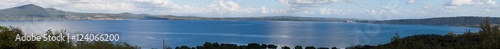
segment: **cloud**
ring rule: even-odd
[[[349,10],[342,10],[327,8],[320,8],[320,13],[322,14],[331,15],[329,14],[341,15],[346,14],[353,11]]]
[[[332,11],[334,10],[326,8],[321,8],[320,11],[321,14],[332,14],[333,12]]]
[[[278,0],[281,4],[287,7],[288,7],[287,13],[308,13],[306,12],[312,9],[318,8],[318,7],[332,4],[340,2],[351,2],[355,0]]]
[[[492,0],[486,0],[486,3],[494,5],[495,3],[496,5],[496,2]]]
[[[421,7],[424,9],[432,9],[433,7],[434,6],[428,4]]]
[[[482,11],[495,13],[496,12],[500,9],[500,5],[493,5],[495,6],[490,6],[483,9]]]
[[[46,1],[36,0],[2,0],[2,2],[0,2],[0,8],[7,8],[28,4],[33,4],[38,5],[44,7],[54,8],[66,11],[79,12],[100,13],[120,13],[125,12],[138,13],[157,14],[162,15],[173,14],[171,15],[180,14],[207,14],[220,15],[241,14],[269,14],[284,13],[285,10],[279,10],[266,8],[265,6],[259,7],[243,7],[237,2],[235,2],[231,0],[216,0],[212,2],[209,4],[202,6],[198,6],[182,5],[175,3],[170,0],[50,0]]]
[[[473,5],[481,5],[482,3],[477,1],[469,0],[451,0],[451,1],[446,4],[446,5],[451,6],[460,6]]]
[[[260,10],[262,10],[260,12],[264,14],[268,13],[269,11],[266,10],[268,9],[264,6],[262,6]]]
[[[415,0],[408,0],[407,4],[411,4],[415,3]]]
[[[449,6],[468,6],[479,5],[488,4],[492,4],[492,5],[496,4],[494,1],[490,0],[452,0],[448,2],[444,5]]]
[[[269,9],[264,6],[258,7],[243,7],[237,2],[236,2],[229,0],[218,0],[214,1],[211,3],[205,6],[197,6],[183,5],[179,5],[175,3],[172,3],[172,2],[168,0],[165,2],[169,4],[160,4],[163,6],[156,6],[154,7],[159,7],[162,9],[158,9],[148,10],[145,12],[152,11],[158,11],[152,13],[161,13],[180,14],[206,14],[223,15],[240,14],[268,14],[279,13],[283,13],[279,10]],[[144,8],[147,9],[149,8]]]
[[[3,8],[7,8],[19,6],[21,5],[32,4],[38,5],[47,8],[54,8],[67,11],[80,12],[90,12],[99,13],[118,12],[125,12],[129,11],[138,10],[137,5],[134,4],[136,3],[128,2],[124,2],[129,0],[122,1],[120,0],[2,0],[2,2],[0,2],[0,6]]]
[[[89,10],[91,10],[86,12],[89,12],[103,11],[108,12],[125,12],[132,11],[140,9],[138,8],[133,4],[129,3],[93,3],[89,4],[85,3],[73,3],[75,4],[67,5],[66,8],[71,9],[76,9],[72,11],[80,11]],[[88,7],[91,6],[93,7]]]
[[[169,0],[0,0],[0,9],[2,9],[14,7],[27,4],[34,4],[38,5],[42,7],[53,8],[66,11],[77,12],[100,13],[117,13],[128,12],[136,14],[170,15],[179,15],[200,16],[204,16],[211,17],[215,16],[219,17],[232,16],[236,17],[245,16],[266,16],[279,15],[302,16],[316,16],[320,17],[327,16],[339,16],[351,17],[358,16],[361,18],[365,18],[361,16],[375,16],[387,14],[391,14],[405,16],[412,16],[420,14],[406,15],[400,15],[403,14],[413,14],[406,11],[416,11],[412,13],[423,13],[418,10],[422,10],[428,13],[439,16],[445,16],[454,14],[445,14],[448,12],[453,12],[457,10],[472,11],[476,11],[480,10],[485,11],[492,11],[489,13],[498,13],[497,10],[500,6],[496,4],[496,2],[492,0],[453,0],[441,2],[435,2],[435,0],[428,0],[424,1],[418,0],[420,2],[430,4],[415,4],[416,2],[417,0],[404,0],[400,3],[399,0],[395,3],[387,2],[387,0],[374,2],[367,1],[361,0],[276,0],[276,5],[268,4],[262,5],[259,3],[241,2],[233,0],[214,0],[202,4],[194,3],[182,3]],[[414,4],[410,6],[398,6],[405,3],[408,4]],[[485,7],[481,5],[492,5],[486,7],[492,7],[487,9],[480,9]],[[487,15],[499,15],[497,14],[484,14]],[[383,5],[386,3],[390,4],[387,6]],[[460,7],[462,6],[472,6],[470,7]],[[421,7],[414,8],[414,6],[419,6]],[[186,1],[184,0],[176,0],[179,1]],[[340,4],[342,5],[335,5]]]

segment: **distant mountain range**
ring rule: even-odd
[[[318,21],[341,22],[360,22],[365,23],[388,24],[397,24],[420,25],[434,25],[457,26],[469,26],[473,27],[478,25],[485,17],[468,16],[448,17],[429,18],[423,19],[409,19],[389,20],[364,20],[352,19],[330,18],[325,18],[309,17],[287,16],[273,16],[251,17],[223,17],[219,18],[211,17],[186,16],[164,15],[156,15],[140,14],[122,13],[118,14],[96,13],[88,13],[68,12],[64,11],[55,9],[53,8],[45,8],[32,4],[28,4],[26,5],[22,5],[22,6],[4,9],[0,9],[0,20],[258,20],[281,21]],[[491,17],[490,20],[495,24],[500,24],[500,18],[496,17]]]
[[[113,20],[132,19],[160,19],[150,15],[144,14],[138,14],[140,15],[135,14],[125,13],[117,14],[113,14],[95,13],[86,13],[68,12],[59,10],[52,8],[43,8],[39,6],[32,4],[27,4],[29,5],[24,5],[17,7],[9,8],[0,10],[0,20]]]
[[[188,16],[184,16],[164,15],[158,15],[138,14],[125,13],[117,14],[96,13],[88,13],[68,12],[64,11],[55,9],[53,8],[45,8],[32,4],[26,4],[28,5],[24,5],[17,7],[9,8],[0,10],[0,20],[128,20],[132,19],[143,20],[264,20],[285,21],[337,21],[356,20],[354,19],[348,19],[328,18],[323,18],[305,17],[285,16],[275,16],[255,17],[228,17],[218,18],[206,17]]]
[[[310,17],[306,17],[290,16],[273,16],[257,17],[225,17],[219,18],[203,17],[193,17],[195,16],[189,17],[185,17],[187,16],[181,17],[174,17],[172,16],[168,17],[164,17],[160,16],[160,18],[165,18],[171,20],[259,20],[276,21],[326,21],[339,22],[352,21],[356,21],[359,19],[348,19],[332,18],[324,18]]]

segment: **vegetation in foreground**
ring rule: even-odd
[[[8,27],[0,26],[0,49],[138,49],[141,47],[131,45],[124,42],[69,42],[69,43],[65,41],[15,41],[16,36],[17,34],[22,35],[23,35],[23,33],[20,29],[12,27]],[[49,35],[54,35],[65,34],[66,32],[67,31],[63,30],[54,31],[49,30],[45,33]]]
[[[285,46],[277,47],[280,45],[268,44],[262,44],[254,43],[250,43],[246,45],[241,45],[231,44],[221,43],[223,44],[215,43],[205,42],[205,44],[198,46],[193,47],[185,46],[176,46],[175,49],[281,49],[279,48],[284,49],[330,49],[329,47],[322,47],[306,46],[297,46],[293,47]],[[173,48],[167,46],[162,49],[171,49]],[[338,49],[337,47],[331,47],[331,49]],[[153,48],[151,49],[155,49],[157,48]]]
[[[403,38],[399,38],[399,36],[395,36],[390,43],[386,44],[378,45],[374,46],[366,45],[359,45],[346,48],[349,49],[500,49],[500,26],[498,25],[493,26],[488,19],[485,19],[484,21],[480,23],[479,28],[481,29],[479,32],[475,33],[468,31],[467,31],[463,34],[454,34],[453,32],[449,32],[449,33],[445,35],[429,34],[416,35],[410,36]]]

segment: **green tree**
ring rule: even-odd
[[[319,47],[321,48],[317,48],[320,49],[330,49],[326,47]]]
[[[261,49],[267,49],[267,47],[268,49],[267,44],[261,44]]]
[[[457,35],[456,34],[452,32],[448,32],[445,36],[450,37],[457,37]]]
[[[395,35],[392,39],[392,41],[395,41],[399,39],[400,38],[399,33],[397,30],[396,33],[393,35]]]
[[[184,46],[180,46],[179,48],[179,46],[174,49],[192,49],[188,46],[182,45]]]
[[[313,46],[308,46],[306,47],[304,48],[306,49],[317,49]]]
[[[15,41],[17,35],[22,36],[24,36],[23,32],[21,31],[22,30],[14,27],[8,27],[0,26],[0,49],[39,49],[41,48],[36,45],[40,44],[38,42],[34,42],[20,41]]]
[[[277,46],[273,44],[269,44],[266,46],[270,49],[277,49]]]
[[[337,47],[333,47],[330,49],[339,49]]]
[[[303,49],[302,46],[295,46],[294,49]]]
[[[479,26],[480,26],[481,29],[479,33],[481,35],[480,38],[482,39],[481,44],[481,48],[484,49],[499,49],[500,44],[499,40],[500,42],[499,35],[500,37],[499,28],[500,28],[497,24],[497,26],[493,26],[493,28],[490,22],[489,18],[485,18],[487,19],[483,20],[483,22],[481,22]]]
[[[261,45],[257,43],[250,43],[246,46],[248,46],[247,49],[260,49],[261,48]],[[267,45],[262,45],[262,46],[266,46]]]
[[[287,46],[283,46],[282,49],[289,49],[291,48]]]

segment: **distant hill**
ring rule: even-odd
[[[380,24],[400,24],[417,25],[436,25],[453,26],[460,26],[475,27],[479,25],[483,20],[487,18],[487,17],[470,16],[459,16],[457,17],[445,17],[433,18],[417,19],[407,19],[391,20],[375,21],[362,21],[364,22]],[[498,17],[489,17],[491,23],[496,24],[500,24],[500,18]]]
[[[96,13],[86,13],[68,12],[59,10],[52,8],[45,8],[32,4],[26,4],[28,5],[24,5],[17,7],[9,8],[0,10],[0,20],[113,20],[132,19],[161,19],[150,15],[144,14],[132,14],[128,13],[114,14]]]
[[[178,17],[180,16],[160,16],[160,18],[163,18],[171,20],[259,20],[276,21],[323,21],[338,22],[342,22],[350,20],[358,20],[356,19],[348,19],[332,18],[324,18],[310,17],[306,17],[290,16],[273,16],[257,17],[223,17],[219,18],[205,17],[186,16]]]
[[[463,26],[474,27],[478,25],[482,20],[486,18],[486,17],[469,16],[449,17],[430,18],[422,19],[410,19],[388,20],[377,21],[367,20],[350,19],[332,18],[328,18],[310,17],[288,16],[273,16],[251,17],[206,17],[190,16],[186,16],[164,15],[156,15],[140,14],[136,14],[126,13],[128,12],[114,14],[102,13],[86,13],[70,12],[59,10],[52,8],[45,8],[32,4],[26,4],[28,5],[24,5],[16,7],[4,9],[0,9],[0,20],[131,20],[129,19],[138,20],[255,20],[278,21],[317,21],[340,22],[362,22],[366,23],[387,24],[397,24],[420,25],[434,25],[457,26]],[[500,18],[495,17],[491,17],[493,18],[490,18],[493,24],[500,24]]]
[[[220,17],[222,18],[208,17],[189,16],[185,16],[165,15],[156,15],[140,14],[136,14],[126,13],[128,12],[117,14],[97,13],[88,13],[68,12],[64,11],[55,9],[53,8],[45,8],[32,4],[26,4],[28,5],[24,5],[17,7],[9,8],[0,10],[0,20],[127,20],[131,19],[144,20],[191,20],[260,20],[281,21],[337,21],[335,22],[344,21],[348,21],[357,20],[355,19],[349,19],[329,18],[323,18],[307,17],[287,16],[275,16],[255,17]]]

